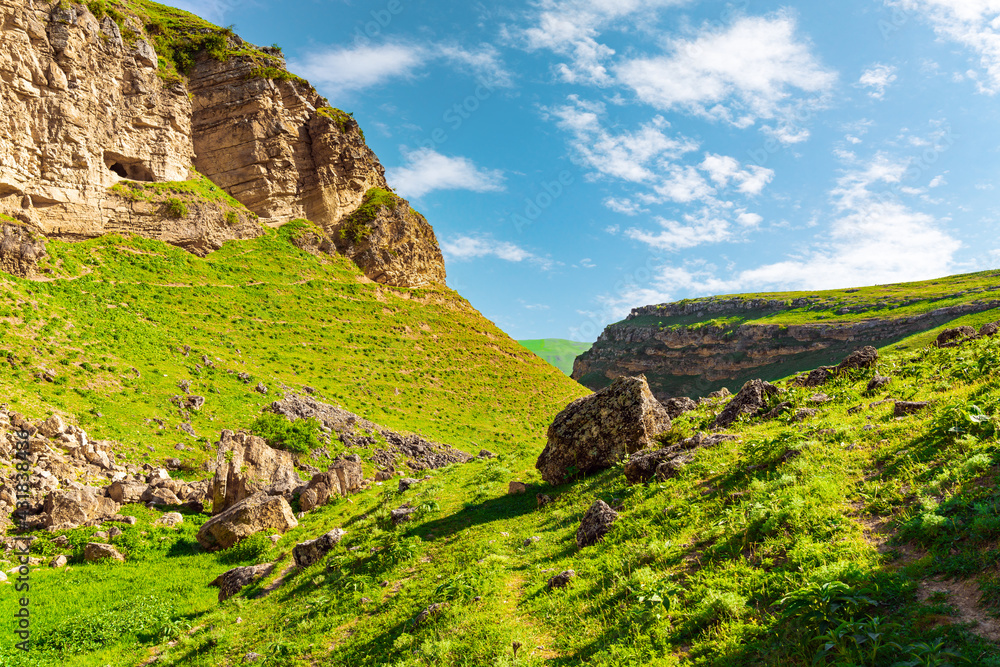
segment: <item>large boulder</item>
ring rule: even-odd
[[[618,519],[619,515],[602,500],[596,500],[589,509],[583,518],[576,534],[576,545],[581,548],[592,545],[601,540],[610,530],[613,523]]]
[[[877,362],[879,355],[877,349],[872,346],[866,346],[853,352],[834,368],[834,374],[838,374],[858,369],[865,369],[870,368]]]
[[[139,482],[125,480],[121,480],[112,483],[106,490],[106,495],[119,504],[123,504],[138,503],[142,501],[142,497],[147,488],[147,485]]]
[[[261,564],[252,566],[240,567],[229,570],[210,582],[208,586],[215,586],[219,588],[218,600],[220,603],[237,594],[245,587],[257,580],[269,574],[273,569],[273,564]]]
[[[294,490],[302,484],[294,468],[294,463],[290,453],[273,449],[261,438],[244,433],[235,433],[230,430],[223,430],[218,445],[215,475],[213,479],[213,514],[217,515],[243,500],[263,490],[272,495],[281,495],[290,499]]]
[[[359,489],[363,478],[361,462],[346,460],[338,460],[332,464],[328,472],[315,474],[299,497],[301,511],[309,511],[328,502],[331,497],[337,495],[346,496]]]
[[[686,412],[696,409],[699,405],[694,400],[688,397],[677,397],[668,399],[662,403],[668,414],[671,419],[675,419]]]
[[[67,529],[74,528],[89,522],[116,515],[120,507],[114,500],[103,495],[96,489],[88,487],[55,490],[49,493],[45,498],[43,505],[43,524],[47,527],[57,527],[57,529]]]
[[[206,549],[227,549],[252,534],[265,530],[284,533],[298,525],[288,502],[281,496],[271,496],[263,492],[259,492],[236,503],[220,514],[215,515],[203,525],[196,536],[197,541]]]
[[[654,398],[644,376],[618,378],[609,386],[593,394],[576,400],[558,414],[548,430],[548,443],[535,464],[545,481],[551,484],[561,484],[577,474],[593,472],[611,467],[620,461],[625,455],[652,446],[655,437],[669,430],[671,423],[670,418],[663,406]]]
[[[344,530],[337,528],[323,535],[318,538],[297,544],[293,549],[293,557],[296,565],[300,568],[308,567],[321,559],[339,543],[345,534]]]
[[[779,391],[777,387],[763,380],[757,379],[748,381],[717,417],[714,423],[715,428],[728,426],[736,421],[740,416],[760,414],[767,406],[770,397],[777,395]]]

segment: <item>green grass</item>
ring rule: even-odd
[[[260,539],[223,554],[204,553],[191,538],[205,516],[188,515],[179,532],[150,526],[155,512],[129,507],[141,523],[117,540],[131,560],[125,566],[73,564],[68,571],[37,570],[32,589],[37,644],[30,665],[136,665],[157,654],[161,665],[238,665],[253,651],[264,665],[361,664],[416,665],[870,665],[878,667],[956,654],[977,665],[1000,666],[995,647],[958,623],[952,597],[919,598],[920,587],[938,578],[957,579],[981,594],[983,611],[1000,614],[1000,581],[994,572],[1000,538],[1000,339],[983,339],[952,350],[923,347],[887,348],[876,369],[840,378],[821,389],[833,399],[805,422],[743,420],[727,430],[741,439],[699,451],[674,479],[628,487],[620,465],[555,489],[544,484],[533,467],[550,421],[561,408],[585,391],[507,337],[446,288],[392,289],[365,281],[345,258],[313,257],[289,243],[311,227],[300,221],[200,259],[155,241],[109,237],[76,244],[49,242],[62,279],[39,283],[4,277],[0,313],[4,351],[15,363],[0,366],[0,389],[21,412],[41,416],[51,410],[79,416],[93,437],[120,439],[132,461],[174,456],[178,423],[189,419],[203,439],[190,457],[195,469],[221,428],[250,427],[267,401],[227,371],[245,372],[284,393],[311,384],[323,398],[395,429],[415,431],[472,452],[488,448],[499,456],[428,472],[430,478],[400,494],[391,481],[312,511],[273,548]],[[291,562],[290,547],[338,526],[348,531],[344,540],[321,564],[288,572],[279,588],[258,598]],[[220,606],[206,583],[230,566],[274,560],[275,573]],[[603,542],[579,551],[573,538],[580,519],[595,498],[621,501],[621,517]],[[715,402],[675,419],[668,443],[708,429],[723,404]],[[182,378],[209,401],[198,414],[180,414],[169,402]],[[927,411],[896,421],[890,404],[870,405],[886,397],[933,401]],[[862,392],[873,372],[893,376],[890,387],[872,398]],[[814,389],[787,388],[777,399],[808,408]],[[577,572],[569,589],[546,591],[546,580],[566,568]],[[418,509],[411,522],[393,528],[388,513],[405,502]],[[29,665],[0,634],[0,665]],[[56,383],[35,382],[31,371],[40,365],[58,370]],[[417,626],[418,613],[433,603],[448,603],[437,616]],[[74,557],[94,529],[69,531]],[[42,533],[34,548],[38,554],[54,554],[53,535]],[[526,482],[528,494],[506,495],[510,480]],[[537,510],[534,495],[553,495],[555,503]],[[856,642],[872,632],[882,642]]]
[[[371,188],[366,192],[361,204],[354,212],[349,215],[339,229],[340,236],[344,239],[349,239],[355,243],[359,243],[373,232],[370,224],[375,220],[381,210],[394,211],[399,204],[400,198],[393,193],[381,188]]]
[[[539,340],[524,340],[518,341],[521,345],[568,375],[572,373],[575,358],[592,347],[593,343],[584,343],[560,339],[541,339]]]

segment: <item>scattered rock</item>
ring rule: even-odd
[[[757,379],[748,381],[739,392],[726,406],[713,423],[715,428],[728,426],[733,423],[742,415],[757,415],[764,411],[770,397],[777,395],[779,391],[777,387],[765,381]]]
[[[801,422],[808,418],[815,416],[820,413],[817,409],[809,408],[802,408],[798,409],[792,419],[792,421],[797,422]]]
[[[259,383],[255,386],[255,391],[265,396],[268,392],[268,387],[261,382],[257,382]]]
[[[566,570],[557,575],[551,577],[548,581],[546,588],[550,590],[557,588],[564,588],[569,585],[571,581],[575,576],[575,570]]]
[[[416,509],[408,505],[404,505],[394,510],[391,510],[390,514],[390,518],[393,525],[397,526],[412,519],[412,514],[416,513]]]
[[[970,326],[960,326],[958,327],[946,329],[940,333],[936,340],[936,346],[939,348],[954,347],[976,336],[976,330]]]
[[[98,490],[88,487],[54,490],[45,497],[43,505],[43,525],[50,528],[57,526],[61,529],[74,528],[89,522],[98,520],[115,515],[119,508],[119,504],[110,498],[100,495]]]
[[[553,498],[549,495],[539,493],[535,496],[538,510],[547,506],[553,502]]]
[[[671,419],[675,419],[686,412],[696,409],[698,405],[694,400],[688,397],[671,398],[662,403],[668,415]]]
[[[791,402],[784,401],[780,403],[763,415],[762,420],[771,420],[776,418],[788,411],[793,407]]]
[[[219,588],[218,600],[220,603],[237,594],[245,587],[269,574],[273,569],[273,563],[250,566],[240,567],[229,570],[210,582],[208,586],[214,586]]]
[[[293,556],[296,565],[300,568],[305,568],[319,561],[342,540],[343,536],[346,534],[344,530],[338,528],[332,530],[318,538],[297,544],[293,549]]]
[[[119,504],[126,504],[142,502],[141,498],[147,487],[143,484],[131,481],[116,481],[106,488],[106,495]]]
[[[64,433],[66,429],[65,425],[62,420],[58,415],[52,415],[45,420],[38,428],[39,432],[45,437],[49,438],[53,438]]]
[[[155,523],[155,525],[163,525],[173,527],[182,523],[183,523],[183,517],[180,513],[174,512],[166,513],[159,517]]]
[[[649,447],[656,436],[670,429],[670,417],[651,393],[645,377],[619,377],[609,386],[595,393],[575,401],[558,414],[548,430],[548,443],[535,464],[548,484],[560,484],[575,476],[608,468],[616,464],[627,454]]]
[[[184,404],[189,410],[199,411],[203,407],[206,401],[205,397],[196,395],[190,395],[185,398]]]
[[[301,493],[299,497],[301,511],[309,511],[328,502],[330,498],[336,495],[345,497],[360,489],[363,478],[362,466],[359,462],[347,460],[338,460],[333,463],[327,472],[314,475],[305,489]]]
[[[831,397],[824,393],[817,393],[808,398],[809,402],[816,403],[826,403],[832,401]]]
[[[602,500],[596,500],[592,505],[583,518],[576,534],[576,545],[581,548],[592,545],[601,540],[611,528],[612,524],[616,521],[619,515]]]
[[[532,537],[525,539],[522,546],[526,547],[530,546],[535,543],[541,540],[541,536],[532,536]]]
[[[868,394],[873,394],[885,387],[891,383],[891,378],[886,376],[876,375],[868,384],[865,391]]]
[[[237,379],[245,384],[247,384],[253,379],[250,375],[244,372],[237,373]]]
[[[508,495],[524,494],[527,488],[525,484],[517,481],[510,481],[508,488]]]
[[[54,568],[60,568],[65,566],[68,562],[67,556],[63,555],[58,555],[49,562],[49,567]]]
[[[896,401],[894,408],[894,417],[901,417],[919,412],[927,408],[931,404],[928,402]]]
[[[979,337],[990,337],[996,335],[1000,330],[1000,321],[989,323],[983,325],[980,329],[978,333]]]
[[[182,504],[182,502],[171,489],[165,486],[149,486],[142,494],[140,498],[141,502],[156,506],[177,506]]]
[[[485,449],[481,449],[477,457],[481,459],[490,459],[495,458],[495,454],[490,451]]]
[[[404,492],[408,490],[414,485],[418,484],[419,480],[411,478],[403,478],[398,481],[398,490],[400,493]]]
[[[254,652],[249,652],[243,656],[243,663],[253,663],[259,661],[263,657],[261,654]]]
[[[120,562],[125,562],[124,556],[112,545],[94,542],[85,544],[84,553],[84,557],[87,562],[98,562],[104,560],[112,560]]]
[[[445,602],[440,603],[435,603],[430,605],[420,612],[414,619],[413,623],[414,627],[420,627],[429,620],[431,620],[443,611],[449,604]]]
[[[834,368],[834,375],[838,375],[845,372],[853,370],[871,368],[877,361],[879,356],[876,348],[872,346],[866,346],[853,352]]]
[[[265,530],[272,530],[284,533],[298,525],[288,502],[281,496],[270,496],[262,492],[259,492],[238,502],[221,513],[214,516],[200,528],[196,538],[203,547],[211,550],[228,548],[250,535]]]

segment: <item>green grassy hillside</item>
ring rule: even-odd
[[[531,351],[552,365],[558,368],[567,375],[572,374],[574,358],[592,348],[592,343],[585,343],[560,339],[542,339],[538,340],[524,340],[518,341],[522,346]]]

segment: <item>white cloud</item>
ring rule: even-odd
[[[971,71],[967,73],[977,84],[981,92],[993,94],[1000,90],[1000,27],[1000,0],[898,0],[893,4],[907,11],[917,11],[925,16],[940,37],[960,43],[978,56],[980,66],[985,73],[986,81],[979,80],[978,73]]]
[[[738,213],[736,220],[741,225],[748,228],[757,228],[763,220],[763,217],[758,214],[743,211]]]
[[[633,89],[641,100],[662,110],[680,110],[729,123],[737,127],[747,127],[762,119],[778,119],[779,127],[773,131],[778,138],[790,144],[803,139],[803,131],[788,120],[794,114],[799,115],[820,104],[820,98],[831,90],[837,74],[824,68],[811,53],[808,45],[796,38],[796,21],[789,13],[779,13],[768,17],[743,17],[724,28],[708,27],[692,39],[677,39],[670,44],[668,53],[657,57],[640,57],[620,63],[616,68],[618,79]],[[802,93],[813,96],[802,110],[803,100],[793,97]]]
[[[426,62],[426,52],[421,48],[413,45],[395,44],[384,44],[377,46],[362,45],[351,48],[333,48],[307,53],[302,61],[290,61],[289,69],[308,79],[315,85],[325,85],[343,92],[358,90],[382,83],[391,79],[411,76]]]
[[[589,269],[596,268],[596,265],[591,258],[582,258],[579,263],[581,267]]]
[[[737,184],[737,190],[743,194],[758,195],[773,178],[774,174],[773,170],[756,165],[748,165],[742,169],[740,163],[732,157],[706,153],[705,159],[700,166],[719,187],[727,187],[731,181]]]
[[[406,165],[387,171],[387,179],[403,197],[420,197],[436,190],[468,190],[476,192],[499,192],[505,189],[503,171],[478,168],[469,158],[445,156],[431,149],[424,148],[405,153]]]
[[[885,92],[889,85],[897,80],[896,68],[894,67],[882,64],[876,64],[864,72],[858,81],[858,85],[864,88],[869,88],[868,95],[874,99],[880,100],[884,98]]]
[[[469,236],[465,235],[442,241],[441,248],[444,255],[448,258],[455,261],[468,261],[481,258],[492,257],[513,263],[530,262],[537,264],[544,269],[548,269],[553,266],[553,262],[546,258],[540,257],[510,242],[500,241],[487,236]]]
[[[610,197],[604,200],[604,205],[612,211],[626,215],[633,216],[643,212],[648,212],[640,204],[628,198],[620,198]]]
[[[616,52],[598,40],[602,32],[622,26],[625,20],[637,16],[646,16],[660,8],[686,4],[691,0],[541,0],[531,18],[533,25],[520,34],[520,40],[529,51],[550,50],[569,59],[556,67],[557,74],[565,82],[576,83],[609,84],[612,78],[607,69],[607,62]]]
[[[694,247],[700,245],[728,240],[731,235],[730,223],[723,218],[715,216],[708,210],[704,210],[698,215],[687,214],[683,216],[684,222],[660,218],[656,219],[662,229],[655,233],[633,228],[626,231],[628,237],[646,244],[655,249],[660,250],[672,251]]]
[[[511,75],[505,68],[496,49],[488,44],[473,52],[452,44],[423,45],[403,43],[386,43],[378,45],[358,45],[351,47],[328,48],[307,52],[301,60],[289,61],[288,68],[315,84],[329,86],[341,93],[360,90],[395,79],[413,77],[429,63],[438,60],[443,60],[478,77],[493,86],[505,87],[511,85]]]
[[[936,188],[941,186],[947,184],[947,180],[944,174],[941,174],[936,176],[929,182],[928,187],[931,188]]]

